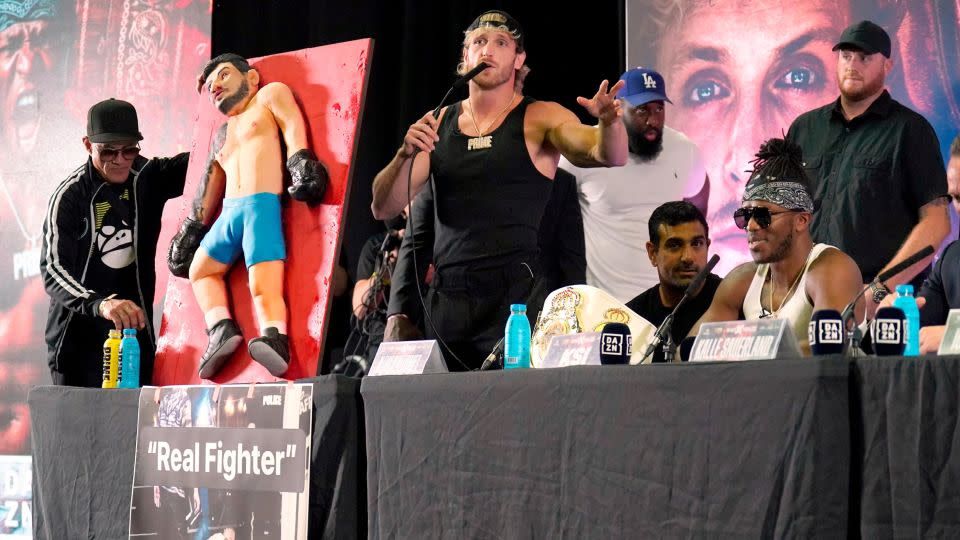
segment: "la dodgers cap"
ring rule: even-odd
[[[627,71],[619,78],[626,83],[617,93],[617,97],[623,99],[635,107],[654,101],[663,101],[672,103],[667,96],[663,76],[651,69],[639,67]]]

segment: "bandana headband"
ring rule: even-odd
[[[752,201],[764,201],[776,204],[790,210],[796,210],[813,213],[814,205],[811,197],[804,185],[797,182],[785,181],[774,181],[757,183],[747,188],[742,200],[743,202]]]

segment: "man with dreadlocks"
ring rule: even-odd
[[[754,262],[744,263],[730,272],[720,285],[708,310],[692,329],[690,335],[697,335],[701,323],[742,319],[778,318],[787,320],[804,355],[810,354],[807,330],[813,312],[822,309],[842,310],[858,294],[862,281],[860,270],[851,258],[833,246],[813,243],[809,229],[814,207],[803,165],[801,148],[789,141],[771,138],[760,147],[740,208],[733,215],[736,226],[747,231],[748,247]]]

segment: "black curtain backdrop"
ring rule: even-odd
[[[348,203],[343,249],[347,254],[348,271],[353,274],[362,244],[380,225],[369,212],[371,180],[394,154],[409,124],[436,105],[455,78],[454,70],[459,60],[463,31],[477,15],[488,9],[504,9],[519,20],[525,31],[530,72],[524,93],[538,99],[557,101],[589,121],[575,100],[577,95],[591,96],[604,78],[616,80],[624,69],[623,0],[596,0],[574,10],[559,10],[559,3],[538,1],[439,2],[419,0],[362,0],[330,1],[286,0],[274,2],[259,0],[223,0],[215,2],[212,23],[212,55],[232,52],[251,57],[369,37],[374,39],[373,60],[355,163],[353,187]]]
[[[624,69],[624,0],[594,0],[575,9],[559,9],[560,2],[532,1],[476,1],[446,2],[427,0],[287,0],[271,2],[260,0],[216,0],[212,16],[212,55],[233,51],[248,58],[368,37],[374,38],[372,62],[354,167],[352,189],[348,197],[340,261],[353,279],[363,242],[384,226],[370,215],[371,186],[374,176],[392,157],[409,125],[438,102],[454,80],[465,29],[476,16],[489,9],[504,9],[517,19],[524,29],[528,64],[531,68],[523,93],[538,99],[556,101],[578,114],[584,122],[593,122],[576,102],[577,95],[592,96],[603,79],[616,80]],[[347,317],[334,301],[326,348],[343,345],[339,318]],[[349,304],[349,292],[338,302]]]

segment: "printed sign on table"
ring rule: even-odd
[[[785,319],[760,319],[756,320],[704,323],[701,327],[691,350],[690,361],[722,361],[759,360],[779,358],[795,358],[801,356],[795,337],[788,327]]]
[[[960,354],[960,309],[950,309],[947,320],[945,331],[940,345],[938,351],[938,355],[956,355]]]
[[[290,384],[148,387],[141,390],[134,480],[131,498],[130,537],[153,536],[159,538],[249,538],[306,539],[307,528],[312,422],[312,384]]]

